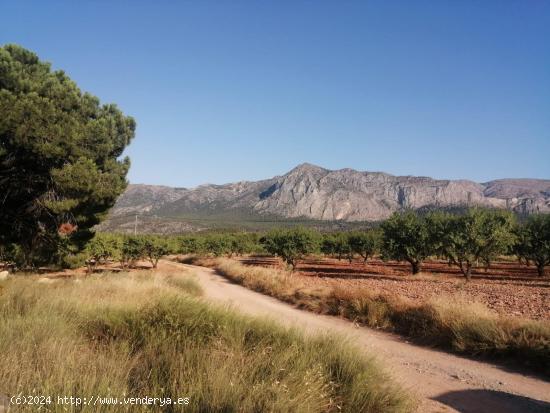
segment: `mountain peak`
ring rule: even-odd
[[[118,200],[111,213],[112,223],[106,223],[105,227],[134,230],[136,214],[152,217],[159,220],[185,219],[196,220],[202,216],[208,223],[217,218],[224,223],[228,220],[250,219],[254,222],[270,217],[285,219],[304,218],[329,221],[374,221],[387,219],[393,212],[408,209],[455,208],[475,205],[494,208],[510,209],[523,214],[541,212],[550,212],[550,180],[529,180],[509,179],[488,182],[482,185],[471,181],[461,180],[436,180],[428,177],[396,176],[383,173],[357,171],[347,168],[334,171],[309,163],[302,163],[284,175],[256,182],[244,182],[222,185],[205,185],[190,189],[177,189],[155,186],[130,185],[126,191]],[[176,230],[182,226],[175,225]]]
[[[324,172],[328,171],[328,170],[317,165],[312,164],[307,162],[305,162],[298,165],[286,174],[296,173],[296,172],[300,173],[315,172]]]

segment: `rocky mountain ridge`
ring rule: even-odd
[[[480,206],[509,209],[519,213],[550,212],[550,180],[534,179],[503,179],[482,183],[465,180],[439,180],[426,177],[396,176],[381,172],[362,172],[351,169],[331,170],[307,163],[298,166],[284,175],[253,182],[246,181],[221,185],[206,184],[191,189],[146,185],[130,185],[111,211],[111,218],[135,215],[145,215],[161,217],[210,216],[244,215],[251,216],[273,216],[285,219],[303,218],[326,221],[375,221],[385,219],[395,211],[410,208],[414,209]]]

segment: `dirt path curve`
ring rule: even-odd
[[[229,281],[208,268],[163,261],[163,265],[190,269],[198,278],[207,299],[219,304],[229,304],[242,312],[256,316],[265,316],[287,326],[295,326],[303,329],[309,333],[336,333],[344,335],[370,355],[374,355],[392,375],[398,381],[421,398],[420,412],[444,412],[509,413],[550,412],[550,383],[540,379],[514,372],[509,372],[493,365],[464,358],[443,352],[410,344],[404,339],[391,334],[357,326],[349,321],[330,316],[324,316],[297,309],[276,299],[247,289]]]

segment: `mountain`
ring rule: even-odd
[[[550,212],[550,180],[528,179],[503,179],[482,183],[465,180],[438,180],[427,177],[396,176],[380,172],[362,172],[351,169],[329,170],[315,165],[304,163],[281,176],[254,182],[246,181],[221,185],[202,185],[192,189],[145,185],[130,185],[113,208],[108,221],[101,225],[103,229],[130,231],[134,229],[136,214],[140,225],[140,230],[163,232],[175,232],[199,229],[210,226],[209,221],[224,224],[249,221],[305,220],[351,222],[377,221],[387,218],[395,211],[406,209],[448,208],[470,206],[482,206],[507,209],[524,214],[536,212]]]

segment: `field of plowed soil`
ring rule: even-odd
[[[325,258],[310,258],[300,262],[294,275],[302,282],[313,287],[325,286],[346,289],[367,289],[373,293],[392,294],[415,301],[428,300],[433,297],[458,296],[464,299],[482,303],[490,309],[500,314],[535,319],[550,319],[550,277],[539,278],[534,268],[511,262],[499,262],[492,264],[488,270],[480,269],[474,272],[472,279],[468,284],[456,268],[448,266],[446,262],[436,261],[427,262],[423,265],[422,273],[414,276],[410,275],[410,266],[404,263],[386,262],[379,260],[371,260],[365,265],[359,260],[349,263],[345,260]],[[283,267],[277,258],[263,257],[248,257],[240,259],[244,264],[271,267]]]

